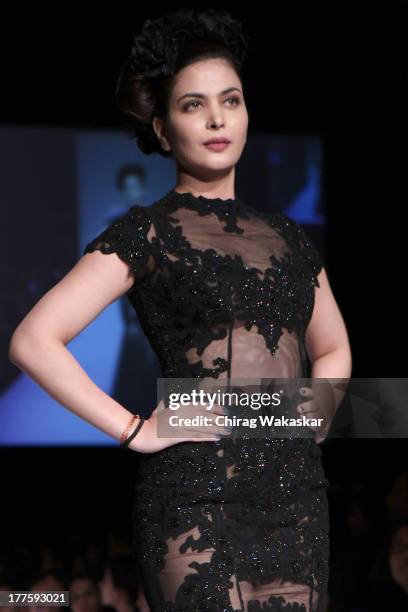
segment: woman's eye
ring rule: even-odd
[[[183,110],[185,110],[189,109],[189,107],[193,104],[199,104],[199,102],[195,101],[193,101],[191,102],[186,105],[185,105]]]
[[[183,110],[185,111],[189,109],[189,107],[193,104],[202,104],[198,101],[193,101],[185,105]],[[232,97],[228,98],[224,101],[228,101],[231,100],[235,102],[235,106],[239,104],[239,98],[235,96]]]
[[[229,98],[226,100],[234,100],[232,101],[236,102],[237,106],[239,103],[239,98],[235,96]]]

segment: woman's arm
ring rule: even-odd
[[[98,387],[89,377],[65,346],[95,319],[100,312],[130,289],[135,279],[127,264],[119,258],[116,253],[104,254],[98,251],[84,255],[63,279],[50,289],[34,306],[13,333],[9,347],[9,360],[38,383],[46,392],[71,411],[118,441],[132,414]],[[136,451],[138,435],[130,444]]]
[[[112,437],[119,440],[133,414],[100,389],[88,376],[65,346],[76,336],[110,304],[129,290],[138,276],[116,252],[106,253],[97,250],[85,254],[64,278],[42,297],[14,331],[9,348],[9,359],[34,380],[50,395],[72,412]],[[196,425],[178,428],[178,437],[159,435],[158,420],[162,420],[166,426],[168,412],[162,399],[128,447],[142,453],[151,453],[185,441],[215,441],[222,435],[229,435],[227,428],[221,426],[203,427]],[[189,412],[188,416],[208,416],[206,404]],[[224,414],[223,409],[219,408],[213,413]]]
[[[332,420],[345,395],[352,369],[352,355],[346,325],[331,289],[326,271],[323,267],[317,278],[320,286],[315,288],[315,302],[312,316],[307,329],[305,339],[307,351],[312,364],[311,372],[313,395],[321,398],[321,402],[330,408],[326,427],[315,441],[319,444],[328,432]],[[313,379],[329,379],[330,390],[324,382],[317,380],[313,386]]]

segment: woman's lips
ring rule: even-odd
[[[214,151],[222,151],[231,143],[229,142],[217,142],[219,143],[214,142],[213,143],[205,144],[206,147]]]

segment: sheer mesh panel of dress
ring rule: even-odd
[[[152,611],[248,612],[273,611],[321,612],[327,609],[329,546],[328,483],[321,461],[321,449],[312,438],[250,438],[225,436],[218,441],[182,442],[155,453],[141,453],[136,476],[132,516],[132,548],[143,578],[144,595]],[[150,206],[136,205],[87,245],[85,251],[114,252],[129,265],[135,280],[127,296],[138,315],[140,324],[159,360],[162,378],[196,378],[201,382],[227,379],[293,378],[307,376],[306,329],[311,317],[323,258],[304,229],[286,214],[261,212],[238,199],[209,198],[171,190]]]

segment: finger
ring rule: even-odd
[[[323,419],[322,415],[320,413],[313,411],[308,413],[304,416],[307,416],[308,419]],[[323,420],[320,422],[323,423]]]
[[[311,429],[317,433],[321,431],[325,426],[326,422],[323,416],[320,412],[312,411],[305,415],[309,419],[314,419],[316,420],[316,424],[310,424],[310,422],[307,426]],[[320,423],[319,425],[319,421],[320,419]]]
[[[316,411],[316,406],[313,401],[306,401],[308,402],[303,402],[297,406],[297,411],[301,414],[309,413],[312,411]]]
[[[222,438],[222,436],[208,436],[208,434],[200,436],[194,435],[196,436],[192,436],[191,433],[188,436],[187,433],[184,435],[171,438],[168,438],[169,441],[174,440],[172,441],[177,440],[181,442],[188,441],[202,441],[204,440],[211,441]]]
[[[220,404],[216,404],[211,408],[210,413],[212,413],[217,414],[222,416],[223,415],[227,416],[229,415],[228,408],[227,406],[219,405]]]
[[[301,387],[299,391],[301,396],[301,397],[310,398],[314,396],[314,392],[312,388],[310,387]]]
[[[221,405],[215,404],[211,407],[209,403],[200,403],[196,405],[189,404],[178,410],[181,415],[181,412],[186,415],[195,416],[205,416],[210,417],[215,414],[220,415],[226,415],[226,411]]]
[[[213,422],[210,422],[206,424],[199,424],[199,425],[191,423],[185,424],[180,425],[179,429],[183,432],[189,435],[193,432],[198,432],[204,435],[210,435],[214,434],[221,435],[226,435],[230,433],[232,428],[231,427]]]
[[[205,429],[194,428],[193,431],[204,431],[202,432],[206,434],[223,435],[228,435],[231,433],[232,429],[231,427],[219,425],[209,425],[204,428]]]
[[[200,440],[205,439],[213,440],[214,439],[221,439],[222,436],[217,433],[211,434],[208,432],[201,432],[201,436],[199,432],[193,432],[193,434],[190,434],[189,438],[195,438]]]
[[[213,404],[215,405],[210,406],[210,404],[207,404],[203,406],[201,404],[202,408],[202,409],[206,414],[211,416],[213,414],[222,415],[220,416],[227,415],[228,413],[226,407],[223,406],[218,404]]]

